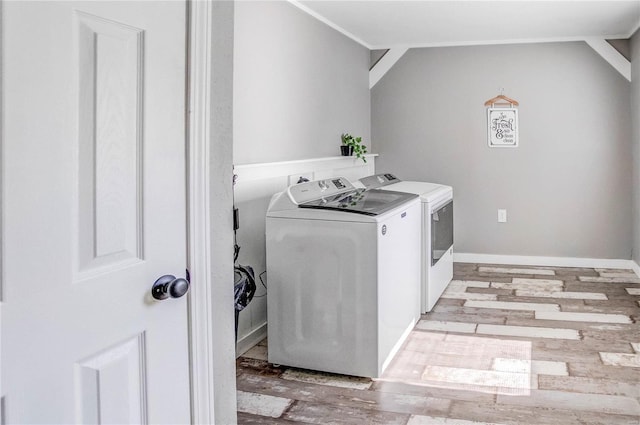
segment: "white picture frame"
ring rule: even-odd
[[[488,139],[488,147],[518,147],[518,108],[508,108],[488,108],[487,115]]]

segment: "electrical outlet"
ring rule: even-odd
[[[507,210],[505,209],[498,209],[497,212],[498,222],[501,223],[506,223],[507,221]]]

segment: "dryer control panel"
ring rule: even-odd
[[[335,177],[337,178],[332,178],[306,182],[290,186],[287,191],[291,201],[298,205],[310,201],[328,197],[355,190],[355,188],[345,177]]]
[[[383,174],[378,174],[365,177],[359,180],[363,184],[365,188],[369,189],[373,189],[382,187],[400,182],[402,181],[394,175],[389,173],[385,173]]]

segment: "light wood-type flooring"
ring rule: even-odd
[[[455,263],[453,280],[433,310],[423,316],[381,378],[373,380],[270,365],[266,360],[266,342],[259,344],[237,360],[238,422],[242,424],[346,424],[473,425],[481,424],[570,425],[575,424],[640,425],[640,280],[631,270],[484,265]]]

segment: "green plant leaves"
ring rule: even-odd
[[[343,133],[341,136],[342,143],[347,146],[351,146],[353,149],[353,153],[357,158],[361,159],[366,163],[366,159],[364,156],[367,152],[367,148],[362,142],[362,137],[359,136],[354,138],[353,136],[348,133]]]

